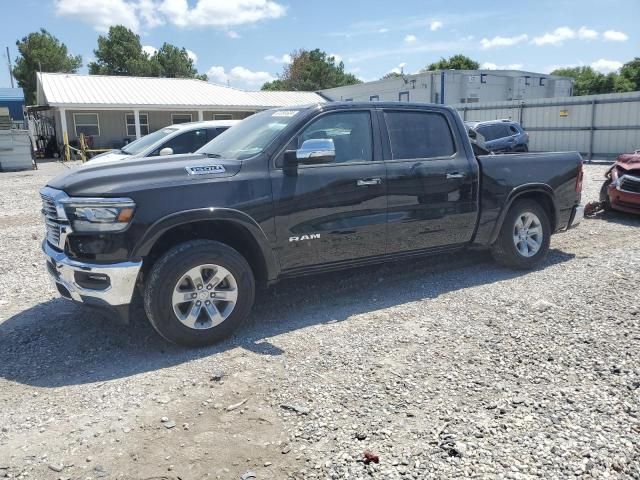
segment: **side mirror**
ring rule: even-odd
[[[332,139],[309,139],[304,141],[301,147],[296,152],[296,159],[299,164],[316,164],[332,162],[335,160],[335,146]]]
[[[477,139],[477,134],[474,130],[470,129],[468,129],[468,134],[471,139]]]
[[[171,155],[174,153],[172,148],[168,147],[164,147],[166,148],[162,148],[159,152],[159,156],[162,156]]]

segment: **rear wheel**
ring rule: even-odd
[[[524,199],[515,201],[508,211],[496,241],[492,246],[492,255],[497,262],[508,267],[523,269],[530,269],[540,263],[547,255],[550,242],[551,228],[547,213],[535,200]]]
[[[231,334],[249,315],[254,300],[255,290],[255,282],[252,270],[242,255],[230,247],[219,242],[204,240],[195,240],[178,245],[163,255],[152,268],[145,286],[144,297],[145,310],[152,326],[165,338],[172,342],[187,346],[200,346],[212,344]]]

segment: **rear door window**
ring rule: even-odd
[[[385,111],[384,115],[389,135],[392,160],[405,159],[447,157],[452,155],[456,152],[454,139],[447,120],[443,114],[424,111]]]

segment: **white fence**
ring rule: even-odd
[[[640,92],[625,93],[530,100],[523,102],[516,101],[453,105],[466,121],[478,121],[508,118],[520,122],[530,137],[530,151],[579,151],[587,160],[613,158],[621,153],[633,151],[640,148]]]

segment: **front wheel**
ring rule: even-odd
[[[608,188],[612,183],[611,179],[607,179],[603,184],[600,190],[599,197],[602,207],[606,211],[611,210],[611,205],[608,190]]]
[[[149,273],[144,292],[144,307],[150,322],[159,334],[171,342],[187,346],[201,346],[213,344],[231,334],[248,316],[254,301],[255,283],[253,272],[243,256],[232,248],[219,242],[204,240],[194,240],[178,245],[167,252],[158,260]]]
[[[494,259],[499,263],[509,267],[521,269],[529,269],[534,267],[542,261],[547,255],[550,243],[551,227],[547,214],[537,201],[526,199],[515,201],[509,210],[504,221],[497,239],[491,248]]]

